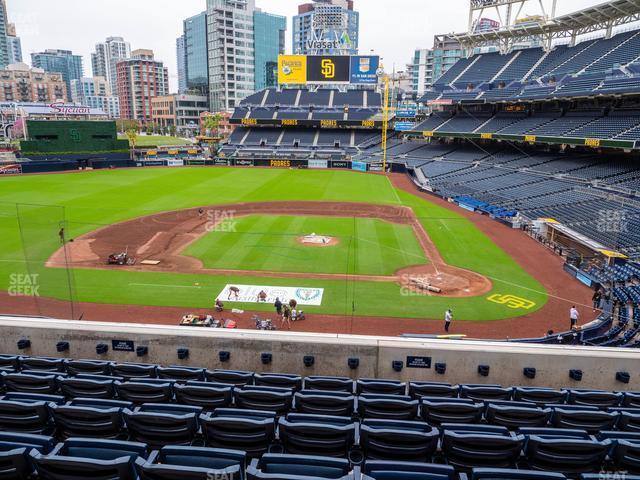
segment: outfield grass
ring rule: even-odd
[[[341,171],[282,170],[191,167],[164,169],[102,170],[79,173],[7,177],[0,179],[0,288],[6,291],[15,279],[12,274],[39,274],[40,295],[68,300],[71,294],[77,301],[188,307],[208,307],[227,283],[256,284],[325,288],[325,305],[311,308],[307,311],[336,314],[379,315],[419,318],[441,318],[446,308],[454,308],[457,320],[496,320],[530,313],[534,310],[514,310],[487,300],[488,295],[463,299],[405,296],[398,285],[391,283],[262,278],[139,272],[127,272],[119,270],[72,270],[44,268],[44,263],[59,246],[58,233],[61,225],[66,225],[67,238],[71,238],[115,222],[157,212],[209,205],[244,202],[312,200],[403,204],[413,209],[447,262],[489,276],[494,284],[493,293],[518,295],[535,302],[537,310],[547,302],[545,289],[466,218],[406,192],[394,189],[388,179],[383,176]],[[256,310],[270,310],[271,306],[251,304],[239,306]],[[360,245],[365,254],[376,250]],[[34,205],[53,205],[57,207],[43,207]]]
[[[193,143],[189,140],[184,138],[171,136],[151,135],[138,135],[136,142],[136,147],[150,147],[171,146],[190,145]],[[126,135],[119,134],[117,138],[126,140],[128,139]]]
[[[381,220],[362,218],[299,217],[290,216],[253,215],[235,220],[226,225],[227,231],[217,231],[211,232],[187,248],[183,253],[200,259],[206,268],[219,269],[341,274],[376,275],[391,275],[400,268],[428,263],[411,226],[392,224]],[[334,237],[338,241],[337,245],[322,247],[299,244],[298,238],[312,233]]]

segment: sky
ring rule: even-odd
[[[154,50],[157,58],[164,61],[169,70],[171,91],[177,88],[176,38],[182,34],[182,20],[205,10],[207,0],[6,0],[10,22],[16,24],[17,34],[22,40],[23,54],[26,63],[30,63],[30,53],[49,49],[65,49],[84,56],[84,76],[92,76],[90,56],[96,43],[104,41],[107,36],[121,36],[131,43],[132,49],[147,48]],[[457,32],[467,30],[469,0],[355,0],[356,9],[360,12],[360,53],[367,54],[372,51],[382,57],[387,71],[401,71],[412,58],[415,48],[431,48],[434,34]],[[257,6],[264,11],[288,17],[287,50],[291,49],[291,17],[297,13],[297,6],[308,0],[256,0]],[[604,0],[558,0],[558,14],[564,14],[600,3]],[[530,0],[531,7],[525,7],[523,14],[537,14],[537,0]],[[549,5],[552,0],[542,0]]]

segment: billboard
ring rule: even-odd
[[[307,57],[304,55],[280,55],[278,58],[278,80],[279,84],[307,84]]]
[[[307,56],[307,83],[329,83],[333,84],[340,83],[350,83],[350,56],[328,56]]]
[[[355,84],[370,84],[375,85],[378,81],[378,77],[377,73],[380,66],[380,58],[377,56],[353,56],[351,59],[351,64],[350,83]]]

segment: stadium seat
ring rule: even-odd
[[[14,395],[7,395],[0,400],[0,430],[31,433],[38,434],[43,433],[51,427],[50,407],[54,404],[45,396],[40,400],[34,400],[33,396],[29,396],[21,398]]]
[[[362,480],[458,480],[458,476],[455,469],[449,466],[424,463],[408,462],[398,462],[373,460],[371,461],[366,461],[362,469]]]
[[[119,399],[137,404],[150,403],[170,403],[173,399],[173,392],[172,383],[167,380],[162,380],[158,382],[151,381],[147,382],[139,379],[116,384],[116,389]]]
[[[14,371],[19,369],[19,357],[15,355],[0,355],[0,368],[14,370]]]
[[[564,407],[558,407],[553,409],[551,420],[551,424],[555,427],[561,428],[578,429],[583,429],[593,433],[604,430],[611,430],[617,421],[619,414],[615,412],[607,412],[596,410],[575,410]]]
[[[524,402],[534,403],[540,406],[543,406],[547,404],[565,404],[568,395],[568,391],[533,387],[516,387],[514,390],[514,400]]]
[[[137,480],[135,464],[146,457],[147,446],[139,443],[108,440],[84,439],[70,439],[59,444],[48,454],[42,454],[34,450],[30,452],[31,457],[35,464],[38,475],[43,480],[102,480],[106,479],[129,480]]]
[[[5,479],[26,480],[30,478],[33,472],[33,467],[30,460],[29,451],[34,450],[44,454],[48,453],[55,447],[55,442],[53,438],[47,436],[8,432],[0,432],[0,478]]]
[[[130,408],[130,404],[126,402],[107,400],[81,399],[78,403],[71,402],[66,405],[51,405],[51,412],[56,428],[56,435],[63,440],[72,437],[81,437],[114,439],[122,435],[124,426],[122,412],[124,408]]]
[[[623,398],[621,404],[622,407],[640,408],[640,393],[634,392],[623,392]]]
[[[93,360],[68,360],[66,363],[66,372],[73,376],[84,374],[91,375],[108,375],[111,373],[110,366],[110,362]]]
[[[284,388],[292,389],[296,391],[302,389],[302,377],[296,375],[268,373],[262,374],[256,373],[254,377],[254,382],[256,386],[260,386]]]
[[[525,441],[524,436],[512,434],[504,427],[481,425],[443,424],[441,427],[443,431],[442,438],[442,448],[447,464],[451,465],[458,469],[469,470],[482,467],[503,468],[514,468]]]
[[[73,376],[59,379],[60,391],[65,397],[71,399],[79,397],[85,398],[110,399],[114,398],[116,394],[115,379],[111,378],[98,379],[94,378],[84,378],[81,376]]]
[[[375,418],[397,420],[413,420],[417,418],[419,402],[408,396],[400,395],[363,394],[358,397],[357,406],[358,414],[363,418]]]
[[[145,404],[132,410],[124,409],[122,413],[129,432],[130,438],[135,441],[146,443],[153,448],[171,445],[191,445],[195,439],[195,436],[199,429],[199,415],[203,412],[201,408],[192,406],[164,404]]]
[[[59,374],[56,372],[46,373],[34,373],[30,374],[24,373],[10,373],[2,372],[1,375],[2,384],[7,391],[12,392],[17,392],[43,394],[55,394],[58,390],[58,382]]]
[[[206,411],[211,411],[217,408],[226,408],[230,407],[233,401],[233,386],[228,384],[216,384],[208,382],[189,381],[185,384],[180,384],[176,383],[173,387],[176,401],[181,404],[201,407]]]
[[[503,388],[498,385],[461,385],[460,390],[460,398],[467,398],[478,402],[496,400],[510,400],[513,393],[513,388]]]
[[[335,377],[313,376],[304,378],[304,390],[311,390],[332,391],[343,392],[351,394],[354,392],[354,384],[353,380],[345,377]]]
[[[31,370],[45,372],[57,372],[61,373],[65,372],[65,359],[61,358],[45,357],[19,357],[19,365],[21,370]]]
[[[356,436],[356,426],[351,418],[321,415],[295,414],[290,414],[280,418],[278,424],[279,437],[286,452],[292,454],[332,456],[333,457],[346,457],[354,444]]]
[[[438,444],[439,431],[423,422],[373,419],[369,420],[365,419],[362,423],[360,429],[360,445],[366,458],[370,459],[424,462],[430,462]]]
[[[285,388],[253,386],[246,386],[234,390],[234,398],[236,407],[243,409],[272,411],[279,415],[287,414],[291,409],[293,400],[293,390]]]
[[[616,429],[624,431],[633,432],[640,432],[640,409],[633,409],[629,410],[619,409],[621,410],[613,409],[608,410],[611,411],[618,411],[619,415],[618,420],[616,424]]]
[[[246,466],[246,456],[245,452],[231,450],[196,447],[167,446],[152,452],[145,463],[139,463],[138,468],[140,475],[140,480],[210,480],[214,479],[243,480]]]
[[[210,447],[221,448],[230,448],[245,451],[249,457],[259,456],[266,451],[275,438],[275,412],[269,412],[219,408],[212,413],[206,413],[200,416],[200,421],[206,445]]]
[[[611,442],[613,446],[609,453],[610,461],[617,470],[624,471],[635,474],[640,474],[640,433],[633,432],[603,431],[596,436],[600,440],[607,440]]]
[[[295,405],[295,410],[300,413],[339,416],[353,416],[355,409],[355,397],[350,393],[339,391],[303,390],[296,393],[294,397]]]
[[[464,399],[440,397],[421,397],[421,415],[423,420],[429,424],[438,425],[445,423],[476,423],[481,420],[483,411],[483,404],[477,403],[469,399]]]
[[[158,367],[157,372],[158,378],[163,379],[175,380],[179,382],[196,381],[204,381],[205,377],[204,374],[205,370],[201,368],[192,368],[176,366],[171,366],[169,367]]]
[[[601,408],[618,406],[621,402],[624,394],[618,392],[601,391],[579,390],[569,390],[567,403],[573,405],[580,405],[593,406]]]
[[[253,385],[254,381],[254,373],[252,372],[217,369],[215,370],[209,370],[205,371],[205,374],[207,381],[225,384],[230,384],[239,387],[247,385]]]
[[[541,472],[529,470],[499,469],[486,468],[474,468],[468,478],[468,480],[551,480],[566,480],[565,474],[557,473]],[[461,475],[461,480],[467,480],[462,477]]]
[[[426,382],[411,382],[409,385],[409,396],[415,399],[419,399],[419,397],[428,397],[432,398],[437,397],[455,398],[458,397],[459,391],[459,386],[446,383]]]
[[[338,479],[343,480],[352,479],[350,464],[347,460],[332,458],[313,456],[278,454],[265,454],[259,459],[252,460],[250,465],[247,469],[247,480],[272,479],[282,479],[295,480]]]
[[[543,427],[547,424],[551,416],[551,409],[547,408],[543,409],[524,402],[489,402],[486,408],[485,417],[487,424],[505,426],[511,430],[526,427]]]
[[[594,471],[599,471],[611,446],[610,440],[599,441],[591,439],[580,439],[559,437],[555,438],[544,438],[533,435],[527,437],[525,452],[528,466],[533,469],[575,475],[581,473],[588,473]]]
[[[157,365],[153,364],[129,363],[116,363],[110,365],[111,373],[114,376],[121,377],[125,380],[129,380],[133,378],[157,378]]]
[[[356,383],[356,391],[357,395],[370,394],[405,395],[406,391],[406,384],[398,381],[378,379],[359,379]]]

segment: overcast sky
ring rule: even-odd
[[[123,36],[134,48],[149,48],[154,50],[157,58],[163,60],[169,69],[172,91],[177,87],[175,40],[181,33],[183,19],[205,10],[207,0],[6,0],[10,22],[16,24],[17,34],[21,37],[25,61],[30,64],[30,53],[50,48],[71,50],[84,57],[84,76],[92,76],[90,56],[95,44],[110,36]],[[360,53],[368,53],[372,50],[382,56],[387,70],[403,70],[412,57],[414,49],[431,47],[434,34],[466,30],[469,0],[355,0],[356,9],[360,12]],[[297,13],[297,5],[307,0],[256,0],[259,7],[266,11],[288,17],[287,50],[291,48],[291,17]],[[604,2],[602,0],[558,0],[559,15]],[[532,0],[526,14],[537,14],[537,0]]]

